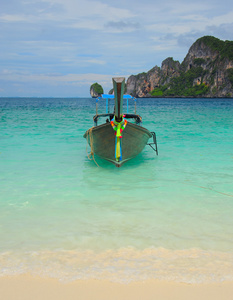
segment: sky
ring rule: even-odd
[[[102,85],[106,94],[112,87],[112,77],[123,76],[127,79],[130,75],[148,71],[156,65],[160,67],[163,60],[169,57],[182,62],[192,44],[199,38],[206,35],[211,35],[223,40],[233,40],[233,7],[232,0],[195,0],[159,0],[108,0],[0,0],[0,97],[90,97],[90,85],[96,82]]]

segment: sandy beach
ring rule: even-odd
[[[209,299],[214,300],[231,300],[233,293],[233,282],[229,282],[210,284],[188,284],[151,280],[140,282],[135,282],[127,284],[122,284],[105,281],[93,280],[80,280],[68,283],[60,282],[54,279],[47,279],[38,277],[34,277],[30,275],[19,275],[21,276],[3,277],[0,278],[0,283],[1,299],[6,300],[60,300],[67,299],[71,300],[75,299],[92,300],[150,300],[154,299],[179,300],[205,300]]]

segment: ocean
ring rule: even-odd
[[[0,276],[28,273],[68,281],[79,279],[105,279],[123,283],[154,278],[164,280],[191,283],[221,282],[233,279],[233,99],[137,99],[137,113],[142,116],[143,126],[152,131],[156,132],[159,156],[147,145],[140,155],[119,168],[95,156],[97,164],[86,156],[91,150],[83,136],[87,129],[93,126],[93,117],[95,113],[95,99],[87,98],[0,98]],[[105,103],[99,103],[99,112],[105,113]],[[134,104],[130,112],[134,113]]]

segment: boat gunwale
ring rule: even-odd
[[[127,125],[131,126],[137,130],[143,131],[145,133],[149,136],[150,139],[152,137],[152,133],[146,128],[142,126],[132,123],[128,121],[127,120]],[[103,123],[105,124],[101,124],[97,126],[94,126],[88,129],[85,133],[83,137],[86,138],[87,134],[90,130],[95,131],[99,129],[100,128],[110,125],[110,123]]]

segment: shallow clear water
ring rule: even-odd
[[[83,136],[84,132],[93,125],[92,118],[95,113],[95,101],[91,99],[62,99],[0,98],[0,266],[1,274],[15,274],[25,272],[38,273],[69,280],[77,278],[112,278],[112,280],[133,280],[149,278],[169,279],[187,282],[217,281],[233,279],[233,106],[233,99],[138,99],[137,104],[137,111],[143,118],[143,126],[157,133],[159,157],[148,145],[137,158],[128,162],[120,168],[95,157],[99,167],[87,158],[87,154],[90,150]],[[99,111],[104,113],[105,105],[100,103]]]

